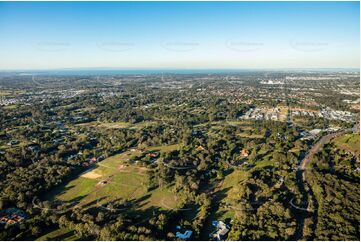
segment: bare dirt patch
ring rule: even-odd
[[[82,177],[92,179],[96,179],[101,177],[103,176],[93,171],[91,171],[86,173],[80,176]]]
[[[124,172],[126,170],[127,166],[122,164],[118,166],[118,169],[120,172]]]

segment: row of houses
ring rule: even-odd
[[[306,116],[314,118],[322,118],[330,120],[337,120],[347,122],[354,122],[354,117],[352,113],[348,111],[333,110],[329,108],[326,108],[319,111],[295,108],[288,111],[291,117],[298,116]],[[250,108],[244,115],[239,118],[245,119],[262,120],[285,121],[287,118],[287,114],[279,108]]]
[[[282,121],[286,120],[286,113],[284,112],[279,108],[255,108],[251,108],[242,116],[241,117],[242,119],[246,119],[265,120]]]
[[[0,224],[7,224],[11,225],[20,223],[21,222],[25,219],[27,218],[27,216],[25,212],[19,209],[15,208],[10,208],[0,212]]]

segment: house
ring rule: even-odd
[[[314,129],[308,132],[310,133],[310,134],[314,136],[319,134],[319,133],[323,131],[322,129]]]
[[[216,226],[216,231],[213,232],[210,236],[215,239],[219,241],[225,239],[225,238],[228,233],[230,229],[229,226],[222,221],[213,221],[212,224],[215,228]]]
[[[152,158],[157,158],[158,157],[158,153],[152,152],[154,153],[149,153],[148,156]]]
[[[97,162],[97,158],[95,157],[94,157],[89,160],[89,164],[93,164]]]
[[[245,149],[242,149],[241,154],[240,153],[241,158],[245,158],[249,156],[249,151]]]
[[[25,212],[19,209],[14,208],[10,208],[0,212],[0,223],[12,225],[10,224],[17,224],[23,221],[27,216]]]

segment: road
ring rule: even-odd
[[[355,133],[359,131],[359,124],[355,124],[353,128],[343,129],[333,133],[327,134],[323,136],[315,143],[313,145],[306,155],[300,162],[299,166],[296,172],[296,178],[299,189],[302,196],[303,204],[303,208],[299,209],[300,213],[297,220],[298,220],[295,234],[294,236],[294,240],[303,240],[304,222],[305,218],[307,217],[309,212],[313,212],[314,219],[317,219],[317,211],[316,213],[317,207],[314,211],[308,211],[308,195],[311,195],[312,200],[317,203],[317,202],[313,196],[312,190],[306,191],[305,187],[308,186],[306,179],[305,172],[313,156],[322,148],[324,144],[328,142],[332,139],[336,137],[344,134],[348,132],[353,132]]]
[[[357,123],[353,128],[345,129],[323,136],[316,142],[308,152],[301,162],[298,168],[299,169],[303,171],[306,170],[307,167],[313,156],[314,155],[322,148],[324,144],[328,142],[332,139],[336,137],[344,134],[351,131],[353,132],[357,132],[358,130],[359,125]]]
[[[301,162],[299,166],[299,169],[304,171],[310,162],[313,156],[322,148],[324,144],[330,141],[331,139],[343,134],[347,132],[343,130],[335,133],[328,134],[324,136],[323,136],[315,143]]]

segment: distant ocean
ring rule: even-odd
[[[47,75],[70,76],[74,75],[77,76],[83,76],[106,75],[139,75],[164,74],[228,74],[260,72],[360,72],[360,69],[350,68],[331,68],[326,68],[322,69],[128,69],[130,70],[122,69],[69,69],[47,70],[25,70],[3,71],[0,70],[0,76],[10,76],[17,75],[21,76],[34,75]]]
[[[115,75],[141,75],[164,74],[211,74],[234,73],[241,73],[250,72],[253,70],[247,70],[215,69],[132,69],[128,70],[122,69],[71,69],[67,70],[34,70],[28,71],[30,70],[18,71],[0,71],[0,76],[9,75],[19,75],[23,76],[30,75],[49,75],[70,76],[74,75],[79,76],[108,75],[110,76]]]

